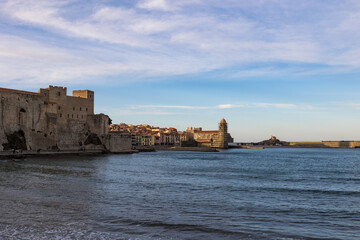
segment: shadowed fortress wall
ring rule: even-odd
[[[15,149],[32,150],[71,150],[98,149],[105,148],[108,133],[109,117],[103,114],[94,114],[94,92],[87,90],[79,90],[73,91],[73,96],[67,96],[67,89],[63,87],[50,86],[45,89],[41,89],[36,93],[3,88],[0,88],[0,151]],[[92,142],[86,141],[89,136],[96,136],[102,143],[93,144]]]

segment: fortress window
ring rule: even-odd
[[[58,106],[58,110],[62,109],[60,108],[62,107]]]
[[[82,110],[80,106],[79,110],[81,111]]]
[[[70,115],[68,113],[68,118],[70,118]]]
[[[59,92],[56,94],[59,96],[62,94]]]
[[[75,107],[73,107],[74,112],[75,111]]]
[[[21,125],[25,125],[26,121],[26,111],[22,108],[19,113],[19,124]]]
[[[88,111],[88,108],[86,108],[86,111]]]
[[[79,118],[79,115],[77,113],[77,118]]]
[[[62,114],[60,112],[60,117],[62,117]]]

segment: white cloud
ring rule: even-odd
[[[286,104],[270,103],[252,103],[254,104],[250,104],[257,107],[270,108],[268,107],[273,108],[290,109],[293,109],[297,107],[295,104]]]
[[[220,104],[222,105],[218,105],[217,108],[222,109],[239,108],[243,107],[243,105],[239,105],[227,104]]]
[[[146,0],[139,3],[138,3],[137,7],[149,10],[156,10],[169,11],[174,9],[168,4],[166,0]]]

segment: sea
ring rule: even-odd
[[[360,239],[360,149],[234,149],[220,152],[195,152],[163,151],[123,155],[71,156],[35,157],[18,161],[0,161],[0,239],[140,239],[285,239]]]

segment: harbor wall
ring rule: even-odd
[[[320,142],[290,142],[289,145],[290,147],[309,148],[357,148],[359,147],[360,149],[360,141],[322,141]]]

